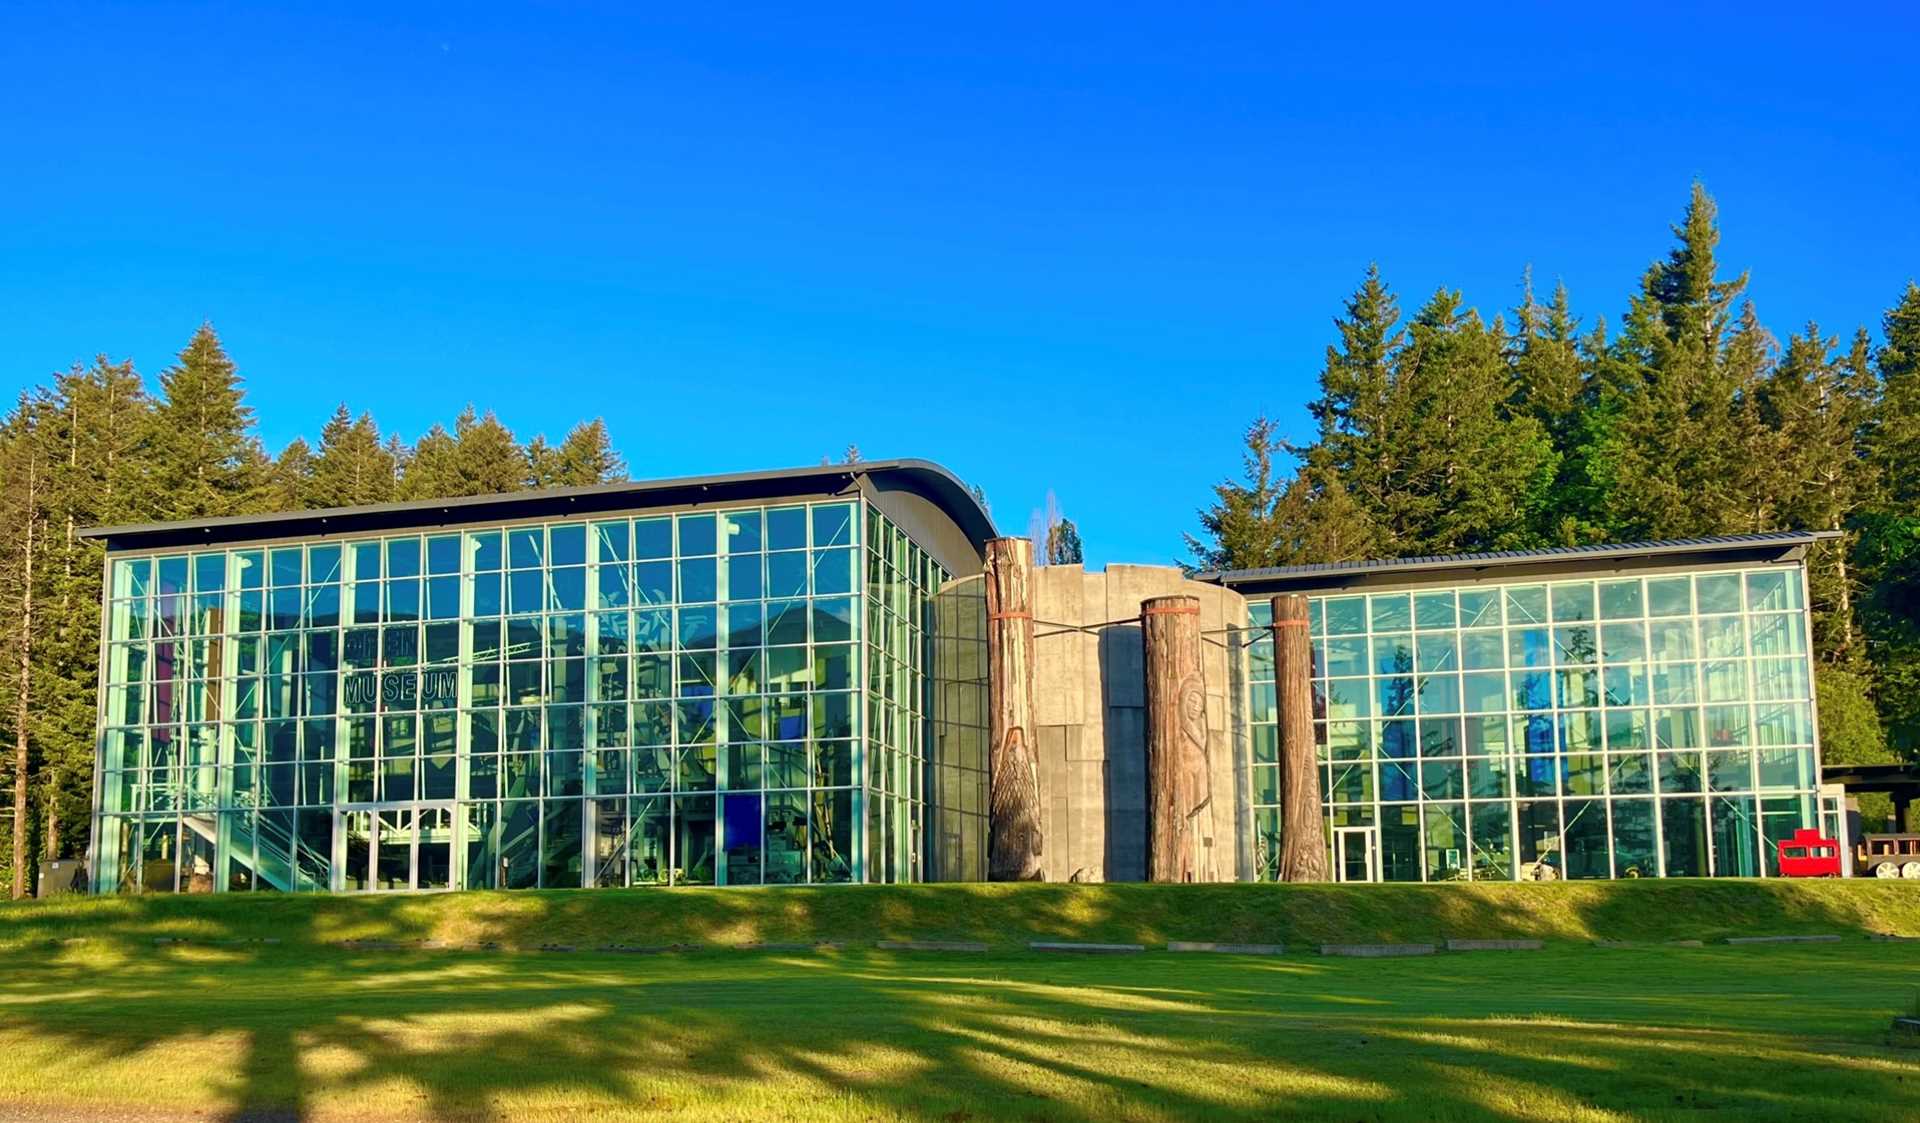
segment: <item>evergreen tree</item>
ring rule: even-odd
[[[1242,478],[1225,480],[1213,486],[1214,502],[1198,514],[1204,538],[1189,534],[1183,537],[1198,570],[1220,570],[1261,568],[1279,564],[1274,557],[1281,532],[1274,510],[1286,485],[1276,468],[1275,458],[1287,451],[1275,422],[1264,416],[1256,418],[1243,437]]]
[[[549,478],[542,486],[587,486],[627,479],[625,462],[613,447],[603,419],[596,419],[576,425],[553,453],[550,464]]]
[[[384,446],[387,462],[390,466],[390,488],[397,493],[410,466],[412,451],[400,437],[397,432],[388,436]]]
[[[1594,506],[1589,516],[1614,541],[1749,531],[1755,526],[1750,472],[1754,432],[1748,397],[1767,362],[1765,334],[1747,309],[1731,348],[1727,345],[1733,304],[1745,287],[1745,274],[1730,281],[1717,280],[1715,206],[1697,183],[1683,223],[1673,229],[1679,242],[1665,261],[1649,267],[1608,355],[1595,371],[1597,419],[1585,434],[1580,454]]]
[[[1855,555],[1862,582],[1869,588],[1859,612],[1865,647],[1874,669],[1876,701],[1892,746],[1910,760],[1920,760],[1920,287],[1910,281],[1899,301],[1883,318],[1883,343],[1874,357],[1880,400],[1866,440],[1868,461],[1877,471],[1883,486],[1879,497],[1859,520]]]
[[[1336,478],[1368,516],[1374,547],[1388,556],[1508,549],[1530,544],[1550,496],[1556,459],[1547,432],[1530,412],[1511,410],[1512,384],[1505,360],[1506,343],[1499,325],[1490,328],[1451,291],[1437,291],[1402,334],[1394,328],[1394,302],[1372,269],[1338,322],[1342,344],[1329,350],[1320,399],[1311,408],[1320,423],[1319,441],[1305,452],[1306,464],[1323,480]]]
[[[313,490],[315,461],[312,451],[304,438],[296,437],[287,444],[273,461],[267,483],[267,509],[274,511],[295,511],[311,506],[310,497]]]
[[[260,504],[266,458],[253,431],[253,411],[245,404],[241,379],[210,324],[203,324],[161,377],[162,401],[152,414],[147,436],[151,465],[144,479],[144,503],[161,518],[182,519],[230,515],[254,509]]]
[[[1586,401],[1586,365],[1579,351],[1579,330],[1564,283],[1557,283],[1550,304],[1543,306],[1534,301],[1530,269],[1523,281],[1523,302],[1515,314],[1517,329],[1511,340],[1515,408],[1534,417],[1558,448],[1567,447],[1572,428]]]
[[[70,857],[84,849],[90,807],[100,623],[99,600],[103,559],[99,544],[78,539],[82,526],[147,520],[152,514],[131,501],[133,481],[145,473],[138,452],[151,404],[130,362],[113,362],[103,357],[55,376],[51,388],[36,395],[34,435],[45,471],[38,484],[45,528],[40,536],[32,643],[33,683],[29,734],[37,757],[35,812],[39,819],[39,857]]]
[[[1049,529],[1046,557],[1047,564],[1062,565],[1084,565],[1084,548],[1076,526],[1070,519],[1062,518]]]
[[[342,402],[320,432],[318,455],[314,458],[312,483],[308,496],[309,505],[319,508],[345,507],[387,502],[395,497],[397,468],[392,450],[384,445],[376,423],[368,412],[354,418]]]
[[[7,768],[12,807],[10,848],[7,860],[12,898],[26,897],[31,887],[29,871],[33,857],[31,803],[35,758],[35,712],[42,699],[36,691],[36,657],[36,610],[43,607],[37,584],[44,576],[43,561],[47,466],[38,425],[38,411],[32,397],[24,392],[0,435],[1,510],[8,530],[0,557],[0,584],[4,584],[5,628],[0,629],[0,653],[5,655],[4,694]]]
[[[458,442],[437,422],[413,446],[397,490],[397,499],[412,500],[458,496],[468,494],[461,470]]]
[[[1319,438],[1307,461],[1319,470],[1337,472],[1357,501],[1371,511],[1385,509],[1397,484],[1398,460],[1380,439],[1398,428],[1390,392],[1392,378],[1391,359],[1400,342],[1398,301],[1383,282],[1377,265],[1370,265],[1357,292],[1345,302],[1345,317],[1334,321],[1341,342],[1328,346],[1320,382],[1322,395],[1308,407],[1319,428]]]
[[[1887,486],[1886,503],[1889,510],[1911,514],[1920,512],[1920,286],[1910,281],[1899,301],[1883,318],[1883,344],[1875,357],[1881,388],[1881,404],[1869,440],[1869,456]]]
[[[1283,478],[1275,458],[1300,454],[1279,437],[1276,423],[1262,416],[1244,433],[1241,480],[1226,480],[1214,486],[1214,504],[1199,513],[1204,537],[1185,535],[1186,546],[1194,561],[1190,569],[1247,569],[1309,563],[1353,560],[1372,555],[1376,539],[1369,513],[1353,498],[1338,475],[1327,475],[1305,463],[1291,479]]]
[[[1809,581],[1815,608],[1815,649],[1823,659],[1846,667],[1859,657],[1854,612],[1859,589],[1847,561],[1852,548],[1851,518],[1873,495],[1875,480],[1871,466],[1864,462],[1860,444],[1872,404],[1870,382],[1862,384],[1854,364],[1862,361],[1858,339],[1849,362],[1835,361],[1835,340],[1823,337],[1818,325],[1809,323],[1803,334],[1791,335],[1780,361],[1755,394],[1758,430],[1752,467],[1754,490],[1767,512],[1755,529],[1807,529],[1847,531],[1841,543],[1821,543],[1809,557]]]
[[[542,433],[533,437],[526,445],[525,454],[528,464],[528,477],[525,486],[544,488],[559,486],[560,467],[558,450],[549,444]]]
[[[512,434],[491,411],[476,419],[474,409],[470,404],[456,421],[455,434],[460,490],[452,494],[461,495],[492,494],[516,491],[526,487],[530,472],[529,458],[515,441]]]

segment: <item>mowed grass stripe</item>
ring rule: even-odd
[[[1920,1114],[1920,1057],[1883,1045],[1885,1025],[1920,976],[1920,946],[1866,944],[1626,951],[1565,947],[1522,956],[1440,956],[1423,960],[1218,959],[1157,953],[1123,959],[1046,957],[1017,952],[942,959],[865,949],[815,955],[716,952],[654,957],[131,946],[103,940],[20,951],[0,985],[0,1108],[85,1118],[98,1112],[369,1118],[978,1119],[1380,1118],[1541,1119],[1695,1118],[1706,1108],[1744,1119],[1891,1119]]]

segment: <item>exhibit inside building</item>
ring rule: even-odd
[[[353,892],[978,880],[1260,880],[1280,877],[1286,697],[1313,756],[1311,841],[1329,879],[1415,881],[1773,874],[1773,841],[1832,821],[1838,801],[1820,788],[1804,568],[1809,533],[1201,574],[1160,566],[1035,566],[1023,540],[1001,538],[970,489],[936,464],[900,460],[85,531],[107,547],[91,879],[95,892]],[[1311,657],[1276,660],[1276,639],[1296,623]],[[1300,621],[1273,618],[1282,603],[1304,605]]]

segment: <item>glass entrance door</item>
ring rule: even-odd
[[[406,890],[412,888],[413,811],[410,807],[380,809],[376,814],[377,833],[374,842],[374,888],[381,890]]]
[[[344,848],[342,887],[345,891],[383,891],[438,890],[452,888],[454,828],[452,807],[449,803],[385,805],[344,809],[339,814],[339,832]]]
[[[453,810],[449,805],[420,806],[416,814],[416,857],[415,888],[424,890],[449,888],[451,884],[453,823]]]
[[[1377,880],[1377,852],[1374,829],[1369,827],[1339,827],[1334,830],[1334,870],[1336,879],[1341,882],[1368,882]]]

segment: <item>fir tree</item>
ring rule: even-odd
[[[527,486],[530,470],[528,455],[515,442],[513,436],[491,411],[476,419],[473,407],[469,405],[456,421],[455,436],[460,486],[459,495],[491,494],[517,491]]]
[[[526,444],[525,454],[528,465],[528,477],[525,486],[544,488],[559,486],[560,467],[558,450],[548,443],[543,434],[537,434]]]
[[[162,399],[147,430],[152,464],[144,480],[147,505],[162,518],[181,519],[237,514],[259,505],[266,459],[253,432],[253,411],[245,404],[241,380],[210,324],[202,324],[172,366],[161,375]]]
[[[414,443],[397,490],[397,498],[412,500],[460,496],[468,493],[465,482],[461,474],[459,448],[455,438],[437,422]]]
[[[1586,365],[1579,351],[1579,324],[1571,311],[1566,285],[1557,283],[1550,304],[1543,306],[1534,301],[1530,269],[1523,279],[1523,302],[1515,314],[1517,328],[1511,342],[1515,408],[1534,417],[1559,448],[1565,448],[1576,419],[1586,403]]]
[[[1875,359],[1881,387],[1881,403],[1869,441],[1869,455],[1887,486],[1886,502],[1890,510],[1909,514],[1920,513],[1920,286],[1910,281],[1898,303],[1883,316],[1883,343]]]
[[[1196,569],[1248,569],[1320,561],[1346,560],[1366,554],[1375,538],[1366,512],[1353,500],[1338,477],[1323,477],[1309,464],[1288,480],[1277,460],[1293,453],[1271,419],[1258,417],[1244,434],[1241,477],[1214,485],[1214,502],[1198,515],[1204,536],[1185,535],[1186,546]]]
[[[1920,759],[1920,287],[1910,281],[1897,304],[1883,316],[1883,343],[1873,358],[1881,400],[1866,440],[1868,462],[1877,470],[1883,485],[1880,495],[1859,521],[1855,560],[1867,590],[1859,615],[1867,654],[1874,668],[1876,701],[1893,746],[1909,760]]]
[[[1322,481],[1338,478],[1345,492],[1367,513],[1374,547],[1389,556],[1512,548],[1529,544],[1550,494],[1556,460],[1547,432],[1530,413],[1509,409],[1512,390],[1502,333],[1463,307],[1458,292],[1437,291],[1402,334],[1395,329],[1393,302],[1373,270],[1348,305],[1348,318],[1338,322],[1342,344],[1329,350],[1320,399],[1311,407],[1320,424],[1319,441],[1305,452],[1306,463]]]
[[[597,418],[575,426],[553,454],[547,486],[588,486],[627,479],[626,464],[613,446],[603,420]]]
[[[7,706],[5,712],[12,806],[10,855],[11,894],[16,900],[27,895],[31,884],[28,873],[32,859],[31,801],[35,740],[34,714],[40,699],[36,691],[36,609],[43,604],[38,595],[37,576],[44,577],[40,555],[44,547],[44,515],[46,466],[35,405],[30,395],[24,393],[0,436],[0,469],[5,485],[0,491],[8,531],[0,561],[0,581],[4,586],[7,626],[0,630],[0,650],[6,657]]]
[[[1046,559],[1049,565],[1080,565],[1084,563],[1084,548],[1076,526],[1071,519],[1063,518],[1049,529]]]
[[[45,470],[40,486],[46,527],[41,536],[32,649],[34,666],[30,735],[36,749],[40,857],[70,857],[84,849],[90,805],[100,622],[99,597],[103,559],[99,544],[78,539],[78,529],[89,525],[147,520],[152,514],[131,501],[131,481],[144,474],[139,449],[151,404],[130,362],[114,362],[101,355],[91,366],[77,366],[55,377],[51,389],[36,395],[37,423],[33,428]]]
[[[368,412],[354,417],[342,402],[320,432],[318,454],[314,457],[312,482],[308,498],[310,505],[321,509],[383,503],[394,498],[397,471],[392,450],[384,445],[377,424]]]
[[[1718,239],[1713,202],[1697,183],[1684,222],[1673,229],[1679,241],[1666,260],[1649,268],[1623,322],[1622,331],[1595,372],[1597,420],[1588,427],[1578,454],[1587,477],[1583,483],[1594,505],[1589,517],[1614,541],[1748,531],[1755,525],[1750,483],[1753,429],[1747,398],[1765,365],[1765,338],[1748,311],[1732,348],[1726,347],[1732,304],[1744,288],[1745,276],[1720,282],[1714,252]]]
[[[267,483],[267,507],[274,511],[289,511],[300,510],[312,505],[310,498],[313,490],[315,459],[309,445],[303,437],[294,437],[274,459]]]
[[[1858,592],[1848,561],[1852,546],[1851,518],[1875,493],[1874,471],[1863,459],[1860,443],[1872,405],[1870,383],[1863,384],[1851,363],[1862,362],[1859,339],[1848,362],[1835,361],[1835,340],[1823,336],[1817,324],[1809,323],[1803,333],[1790,336],[1781,360],[1755,393],[1758,435],[1752,473],[1757,495],[1764,497],[1769,515],[1756,529],[1809,529],[1846,531],[1842,542],[1819,544],[1809,557],[1809,581],[1815,608],[1815,649],[1824,660],[1850,666],[1859,655],[1854,615]]]

